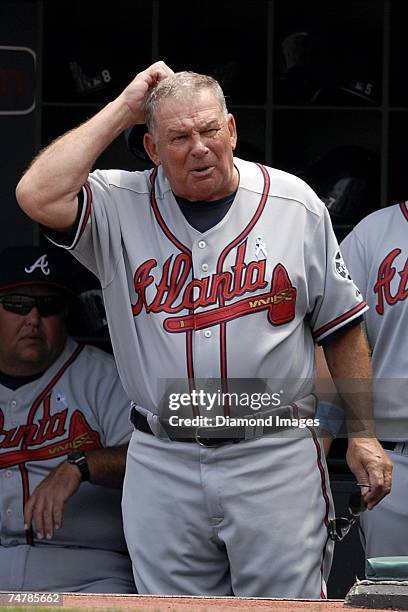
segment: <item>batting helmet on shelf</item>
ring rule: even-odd
[[[379,93],[376,81],[375,62],[365,53],[360,53],[362,39],[360,30],[349,29],[347,35],[347,44],[344,39],[344,31],[331,29],[327,31],[294,31],[282,36],[278,58],[277,100],[283,104],[302,104],[368,106],[379,103]]]
[[[333,220],[340,223],[355,223],[380,206],[380,160],[378,155],[372,151],[358,146],[344,146],[329,151],[315,160],[302,170],[296,173],[312,187],[320,198],[325,204]]]
[[[132,155],[138,159],[144,162],[152,167],[154,165],[147,154],[144,148],[143,139],[144,135],[147,131],[147,128],[145,124],[139,124],[128,127],[124,132],[124,137],[128,148]]]

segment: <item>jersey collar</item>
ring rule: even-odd
[[[399,204],[402,213],[406,220],[407,222],[408,220],[408,201],[404,201]]]

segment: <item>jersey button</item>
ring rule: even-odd
[[[204,263],[203,263],[201,267],[204,272],[207,272],[209,268],[208,264]]]
[[[13,408],[17,406],[17,402],[16,400],[12,400],[10,403]]]
[[[206,338],[210,338],[212,335],[212,334],[211,330],[205,330],[204,335]]]
[[[5,476],[8,478],[10,478],[13,474],[14,473],[10,470],[8,470],[5,472]]]
[[[204,240],[200,240],[198,243],[198,246],[200,249],[204,249],[206,246],[206,242]]]
[[[11,508],[7,508],[6,510],[6,514],[7,516],[11,516],[12,515],[12,511]]]

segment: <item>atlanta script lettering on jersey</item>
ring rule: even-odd
[[[384,313],[384,300],[390,305],[393,305],[400,301],[405,300],[408,296],[408,257],[403,268],[399,273],[400,280],[397,292],[393,296],[391,289],[391,282],[397,273],[397,268],[393,265],[395,260],[401,253],[401,249],[397,248],[391,251],[383,260],[379,267],[377,280],[374,286],[374,291],[377,295],[376,312],[381,315]]]
[[[42,404],[42,414],[40,418],[9,429],[5,428],[4,412],[0,408],[0,469],[25,463],[27,461],[40,461],[65,455],[72,450],[102,448],[99,433],[91,428],[81,410],[75,410],[69,414],[68,408],[51,414],[50,409],[50,396],[47,396]]]
[[[4,428],[4,415],[0,409],[0,448],[3,449],[15,448],[19,447],[23,442],[25,446],[33,447],[41,445],[48,441],[52,440],[63,435],[66,431],[65,426],[68,411],[66,409],[39,420],[38,423],[29,423],[12,428],[8,430]]]
[[[230,301],[243,295],[267,288],[266,273],[266,260],[252,261],[246,264],[245,259],[247,240],[238,247],[235,262],[230,271],[224,271],[199,279],[187,281],[193,271],[191,257],[184,253],[169,257],[164,263],[161,278],[155,285],[157,293],[149,303],[146,293],[148,287],[153,286],[155,279],[151,273],[157,266],[156,259],[149,259],[137,268],[134,277],[134,287],[138,297],[132,308],[133,315],[137,316],[144,306],[146,313],[163,313],[174,314],[184,310],[213,306],[224,300]],[[172,332],[209,326],[259,310],[269,308],[271,313],[274,306],[281,304],[280,308],[281,314],[269,317],[272,324],[280,324],[292,320],[295,315],[296,290],[293,286],[286,270],[282,264],[278,264],[273,271],[270,292],[254,296],[216,309],[212,308],[208,313],[202,312],[197,315],[193,323],[192,315],[180,318],[167,319],[164,326],[166,330]],[[281,302],[292,302],[289,308]],[[283,306],[285,314],[282,316]]]

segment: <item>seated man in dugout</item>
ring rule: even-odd
[[[135,592],[131,566],[122,530],[121,495],[128,441],[131,434],[128,418],[128,400],[121,386],[113,358],[105,352],[93,347],[81,345],[67,335],[66,320],[71,297],[69,272],[71,261],[62,253],[48,247],[9,247],[0,254],[0,533],[0,590],[131,593]]]

